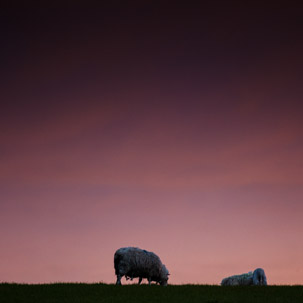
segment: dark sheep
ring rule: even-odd
[[[115,273],[117,277],[116,285],[121,285],[121,279],[124,275],[128,279],[139,278],[139,285],[144,277],[147,279],[149,284],[153,281],[161,285],[165,286],[167,285],[168,277],[169,273],[165,266],[157,255],[152,252],[133,247],[124,247],[126,248],[121,248],[116,251],[114,257],[114,263]]]

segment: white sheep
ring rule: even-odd
[[[128,279],[139,278],[139,285],[143,278],[147,278],[150,285],[153,280],[161,285],[165,286],[167,285],[168,277],[169,273],[165,266],[157,255],[151,252],[134,247],[124,247],[126,248],[121,248],[116,251],[114,257],[114,263],[115,273],[117,277],[116,285],[121,285],[121,279],[124,275]]]
[[[231,276],[223,279],[221,282],[222,287],[223,286],[227,286],[246,285],[267,285],[267,281],[264,270],[262,268],[258,268],[255,270],[244,274]]]

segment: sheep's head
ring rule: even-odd
[[[167,286],[167,282],[169,277],[168,276],[170,275],[166,267],[164,266],[166,265],[162,265],[161,271],[160,282],[159,280],[160,285],[165,286]]]

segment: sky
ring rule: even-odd
[[[58,5],[54,3],[19,7],[8,4],[1,10],[0,137],[0,282],[46,283],[59,282],[96,282],[115,283],[113,256],[119,247],[134,246],[157,253],[170,272],[169,283],[219,284],[224,277],[247,272],[259,267],[264,268],[269,284],[303,284],[303,278],[303,156],[302,14],[293,2],[269,4],[254,1],[204,1],[199,6],[162,3],[116,1],[111,4],[88,6],[72,3]]]

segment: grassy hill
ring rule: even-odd
[[[260,303],[264,302],[289,303],[303,302],[303,286],[278,286],[256,287],[251,286],[231,287],[227,287],[203,285],[170,285],[166,287],[162,287],[155,285],[150,286],[146,285],[128,285],[120,286],[105,284],[60,283],[56,284],[36,284],[32,285],[24,284],[14,284],[2,283],[0,286],[0,302],[6,303],[15,302],[30,303],[59,302],[84,303],[88,302],[95,303],[99,302],[106,303],[132,303],[136,302],[145,303],[157,302],[170,303],[193,303],[197,302],[201,303],[205,302],[212,303],[247,302]]]

